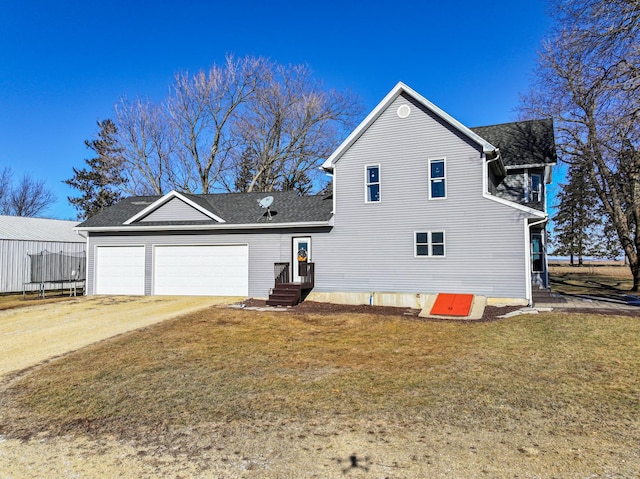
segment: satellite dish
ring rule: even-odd
[[[274,200],[273,196],[267,196],[258,201],[259,204],[261,208],[267,209],[272,205]]]
[[[270,207],[273,203],[274,199],[273,196],[268,196],[258,200],[258,205],[262,208],[267,210],[266,217],[267,215],[267,221],[270,221],[272,218]],[[261,217],[263,216],[265,215],[261,215]]]

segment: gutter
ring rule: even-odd
[[[499,171],[503,176],[507,176],[506,168],[504,164],[501,160],[502,160],[501,153],[498,147],[485,153],[487,160],[487,166],[494,162],[499,161],[498,165]],[[488,154],[491,153],[491,155]]]
[[[234,224],[198,225],[156,225],[152,226],[138,225],[123,225],[103,227],[77,227],[73,229],[80,234],[80,232],[107,232],[146,231],[150,232],[165,231],[212,231],[219,230],[248,229],[268,229],[291,228],[299,228],[303,227],[316,228],[333,226],[333,221],[331,219],[326,221],[322,221],[299,223],[264,223]]]

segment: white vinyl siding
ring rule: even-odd
[[[483,155],[480,147],[468,141],[411,99],[402,95],[375,121],[336,163],[334,173],[336,210],[333,229],[328,235],[331,245],[326,251],[314,237],[314,262],[316,266],[315,291],[386,292],[425,293],[454,292],[484,295],[490,297],[525,298],[528,278],[525,269],[529,245],[524,242],[524,224],[529,214],[483,197]],[[373,209],[362,201],[364,166],[381,164],[384,183],[384,201]],[[415,232],[445,232],[445,257],[429,260],[415,258]],[[446,159],[445,171],[447,200],[428,200],[429,182],[428,159]],[[409,104],[413,112],[403,120],[395,113],[401,104]]]
[[[248,296],[248,250],[247,245],[167,245],[154,247],[153,276],[153,295],[194,295],[217,296]]]
[[[211,218],[187,203],[178,198],[173,198],[146,216],[139,220],[141,223],[148,222],[177,221],[211,221]]]
[[[301,235],[293,230],[281,230],[249,231],[244,230],[236,232],[216,232],[212,231],[194,232],[162,232],[127,235],[117,233],[111,234],[90,234],[89,239],[89,248],[121,244],[128,240],[132,245],[145,244],[145,295],[159,294],[155,291],[154,278],[155,273],[154,260],[156,248],[164,246],[215,246],[244,245],[248,260],[247,272],[248,283],[246,296],[266,299],[274,285],[274,263],[292,263],[292,238]],[[328,238],[331,234],[326,228],[323,232],[305,231],[305,235],[311,236],[314,247],[314,255],[328,252],[330,248]],[[88,257],[87,274],[87,294],[96,294],[96,267],[95,254]],[[328,273],[324,266],[318,266],[315,275]],[[194,277],[191,283],[196,291],[198,278]],[[190,295],[195,293],[188,292],[184,294]],[[361,187],[357,192],[361,194]],[[363,179],[360,173],[359,180]]]
[[[95,249],[96,261],[96,294],[119,295],[144,295],[145,289],[145,246],[100,246]]]

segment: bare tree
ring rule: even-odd
[[[569,163],[579,163],[586,173],[627,257],[634,278],[633,291],[640,291],[640,154],[640,76],[638,68],[640,64],[640,3],[636,0],[613,0],[606,2],[595,0],[556,0],[553,5],[557,26],[551,39],[543,45],[532,93],[523,98],[522,112],[528,116],[550,116],[554,119],[557,130],[556,140],[563,160]]]
[[[4,206],[7,202],[10,194],[11,189],[12,173],[10,168],[5,167],[0,174],[0,211],[4,211]]]
[[[25,174],[18,183],[9,188],[9,192],[5,196],[6,200],[2,202],[2,214],[13,216],[33,217],[41,214],[56,201],[55,195],[47,188],[45,180],[37,180],[26,174]],[[6,172],[9,178],[11,175],[6,168],[1,176],[4,176]]]
[[[196,74],[180,73],[175,76],[168,96],[162,103],[155,105],[143,100],[130,101],[123,99],[116,106],[116,120],[120,147],[125,161],[126,190],[134,194],[163,194],[172,188],[179,191],[209,193],[217,190],[242,191],[280,189],[296,189],[305,193],[315,181],[320,160],[333,150],[360,110],[357,100],[353,96],[323,89],[319,82],[312,80],[310,70],[304,66],[285,67],[263,58],[247,57],[238,59],[228,56],[224,64]]]
[[[176,165],[174,157],[176,140],[170,127],[169,120],[163,107],[154,105],[148,101],[138,100],[130,102],[122,98],[115,108],[116,122],[119,126],[117,139],[123,159],[124,173],[127,179],[123,189],[128,193],[135,195],[148,194],[163,195],[173,188],[185,191],[189,189],[188,180],[181,177],[182,170]]]
[[[362,111],[355,96],[332,90],[325,90],[320,83],[312,78],[310,68],[304,65],[286,66],[271,64],[266,80],[247,103],[245,113],[236,120],[235,126],[239,137],[240,147],[233,151],[233,162],[235,169],[233,189],[243,191],[297,190],[302,193],[307,193],[319,175],[318,164],[336,148],[346,131],[350,130]]]

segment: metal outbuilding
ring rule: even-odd
[[[86,240],[72,229],[79,223],[74,221],[10,216],[0,216],[0,293],[23,292],[23,285],[30,282],[30,255],[40,254],[44,252],[77,255],[83,254],[85,250]]]

